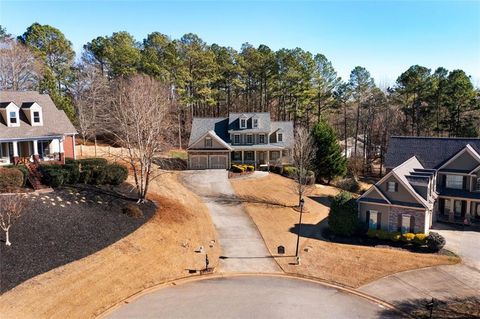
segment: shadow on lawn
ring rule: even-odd
[[[269,207],[280,207],[293,208],[297,206],[293,205],[287,205],[278,201],[274,199],[248,195],[241,196],[222,194],[207,196],[207,198],[211,199],[217,203],[227,205],[233,206],[238,205],[244,203],[256,204],[261,205],[265,205]]]
[[[327,218],[323,219],[323,220],[316,224],[306,224],[302,223],[301,227],[299,227],[299,224],[295,224],[294,226],[289,229],[290,232],[305,238],[315,239],[325,241],[325,237],[324,239],[323,234],[325,228],[328,227],[328,223]]]

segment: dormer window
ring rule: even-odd
[[[244,129],[245,128],[247,127],[247,119],[240,119],[240,128]]]
[[[17,112],[13,111],[12,111],[10,112],[9,113],[10,123],[12,124],[16,124],[18,123],[17,118]]]
[[[392,181],[390,182],[388,182],[387,187],[387,191],[390,192],[397,192],[398,188],[397,183]]]
[[[253,119],[253,126],[254,128],[258,128],[258,119],[254,118],[256,119]]]
[[[41,121],[40,116],[40,112],[38,111],[34,111],[33,114],[33,122],[36,123],[40,123]]]

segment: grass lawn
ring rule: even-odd
[[[329,201],[328,196],[334,196],[340,191],[333,187],[317,185],[311,190],[305,201],[305,207],[308,212],[303,215],[302,228],[302,235],[300,242],[301,266],[292,265],[297,235],[295,233],[298,226],[299,213],[289,206],[295,206],[298,202],[298,195],[294,194],[294,181],[272,173],[267,177],[256,179],[246,179],[230,180],[238,196],[246,198],[246,209],[258,227],[272,255],[276,255],[277,247],[282,244],[286,249],[285,257],[276,257],[277,261],[285,272],[309,276],[352,287],[358,287],[369,282],[396,272],[437,265],[457,263],[459,259],[438,255],[413,253],[397,249],[379,248],[339,244],[323,241],[321,235],[322,227],[326,227],[329,208]]]
[[[203,269],[205,256],[194,252],[195,248],[201,245],[207,247],[212,240],[218,241],[207,209],[195,195],[180,184],[175,173],[167,173],[151,183],[151,198],[158,203],[157,211],[150,220],[131,234],[105,248],[91,255],[52,270],[28,280],[0,296],[1,319],[14,318],[92,318],[129,296],[153,285],[188,275],[188,269]],[[217,266],[220,247],[216,245],[209,249],[210,265]]]

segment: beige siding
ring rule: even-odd
[[[379,194],[378,190],[374,189],[372,189],[369,193],[369,194],[363,197],[367,198],[383,200],[385,199],[380,195],[382,194]]]
[[[207,149],[209,148],[205,147],[205,141],[206,137],[197,142],[191,146],[190,147],[190,148],[195,149]],[[212,138],[212,149],[224,149],[227,147],[221,143],[214,138]]]
[[[478,167],[479,163],[469,152],[465,151],[459,156],[447,165],[447,166],[443,167],[443,169],[450,169],[465,170],[470,171]]]
[[[397,179],[395,176],[391,175],[391,176],[384,181],[384,182],[377,186],[390,201],[396,201],[412,203],[417,203],[418,201]],[[388,182],[392,182],[392,181],[397,183],[398,185],[398,191],[396,192],[387,192]]]
[[[388,221],[389,223],[389,215],[390,207],[388,206],[383,205],[379,205],[372,203],[368,203],[360,202],[359,205],[359,214],[360,222],[366,223],[366,212],[370,210],[373,210],[378,212],[382,214],[381,219],[381,229],[384,230],[389,230]]]

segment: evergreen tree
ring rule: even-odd
[[[347,170],[346,160],[342,153],[340,145],[338,144],[336,135],[333,129],[325,120],[322,120],[314,126],[312,134],[316,152],[314,162],[316,177],[325,181],[329,184],[336,176],[343,176],[346,174]]]

